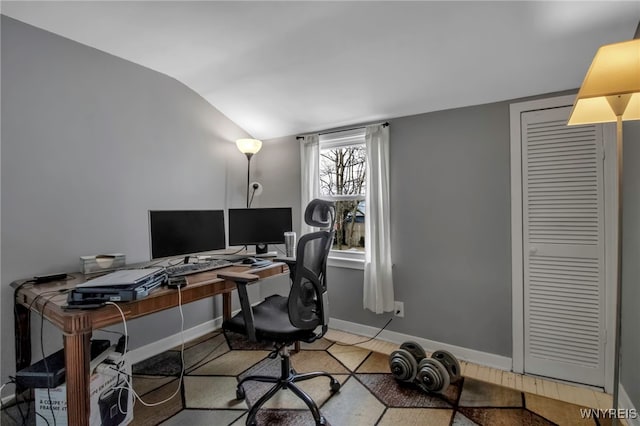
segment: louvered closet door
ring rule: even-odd
[[[565,126],[571,109],[567,107],[525,113],[522,115],[523,167],[524,315],[525,372],[597,386],[604,386],[604,270],[603,147],[601,126]]]

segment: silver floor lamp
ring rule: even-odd
[[[581,86],[567,125],[577,125],[610,122],[617,122],[617,198],[618,202],[617,213],[617,240],[618,244],[616,277],[617,293],[615,319],[613,405],[616,411],[619,407],[620,366],[621,330],[622,274],[622,262],[623,196],[622,192],[623,172],[623,121],[640,119],[640,23],[634,40],[602,46],[597,52]],[[613,417],[613,425],[617,424],[617,416]]]

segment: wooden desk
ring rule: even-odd
[[[16,294],[16,302],[17,320],[15,325],[16,341],[16,371],[31,364],[31,342],[29,326],[30,308],[41,314],[63,332],[67,391],[67,405],[68,425],[88,425],[90,405],[89,390],[90,341],[93,330],[122,322],[121,315],[115,306],[110,305],[94,310],[63,310],[68,295],[61,293],[88,279],[80,273],[70,274],[71,279],[34,286],[24,279],[11,284],[15,288],[21,286]],[[235,265],[221,269],[195,274],[188,276],[188,285],[181,289],[182,305],[221,294],[223,298],[223,319],[231,318],[231,293],[235,288],[235,283],[218,278],[217,274],[222,271],[245,272],[249,270],[249,266]],[[152,291],[150,295],[140,300],[118,304],[128,320],[137,318],[178,306],[178,290],[164,287]],[[288,273],[287,264],[275,262],[271,265],[249,271],[263,278]]]

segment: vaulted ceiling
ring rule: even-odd
[[[256,138],[265,139],[426,112],[578,88],[599,45],[631,39],[640,18],[640,2],[604,1],[536,2],[434,1],[275,2],[167,1],[65,1],[2,1],[3,14],[174,77],[197,93]]]

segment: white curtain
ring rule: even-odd
[[[319,160],[320,156],[319,151],[319,134],[314,134],[305,136],[301,144],[301,204],[302,208],[301,223],[301,235],[314,231],[314,229],[306,224],[304,220],[304,210],[310,201],[319,196]]]
[[[363,304],[365,308],[377,313],[389,312],[394,310],[394,291],[393,286],[390,235],[389,170],[389,130],[387,126],[379,125],[371,125],[366,127],[365,137],[367,166],[366,183],[365,223],[366,231],[365,245],[364,288]]]

